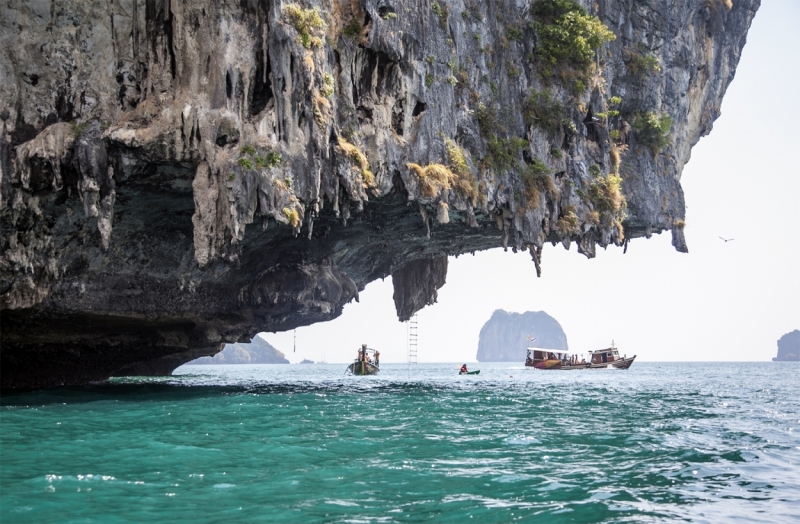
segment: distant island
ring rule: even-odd
[[[800,361],[800,330],[795,330],[782,336],[778,341],[778,355],[771,360],[775,361]]]
[[[188,364],[286,364],[290,363],[285,357],[285,355],[257,334],[249,344],[243,343],[226,344],[225,348],[219,353],[212,357],[202,357],[189,362]]]
[[[537,347],[561,350],[568,350],[567,338],[559,323],[544,311],[530,311],[523,313],[512,313],[501,310],[496,310],[480,331],[477,359],[480,362],[525,362],[526,347]]]

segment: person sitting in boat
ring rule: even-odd
[[[461,373],[467,373],[468,371],[467,365],[465,364],[463,364],[460,370]]]

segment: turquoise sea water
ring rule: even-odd
[[[225,366],[186,366],[169,378],[115,380],[106,385],[5,395],[0,406],[0,522],[467,522],[754,522],[800,522],[800,366],[796,363],[635,363],[629,371],[535,371],[508,364],[479,364],[480,376],[457,376],[457,364],[384,365],[379,377],[344,377],[345,365]]]

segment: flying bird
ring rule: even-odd
[[[723,240],[723,241],[727,243],[728,242],[733,240],[735,239],[726,239],[720,236],[719,238]]]

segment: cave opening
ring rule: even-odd
[[[362,105],[357,107],[357,117],[360,125],[367,123],[371,123],[373,116],[373,110]]]
[[[385,19],[391,15],[389,14],[394,14],[396,15],[395,9],[391,6],[387,5],[383,5],[378,8],[378,13],[380,17]]]
[[[167,39],[167,48],[170,58],[170,71],[172,79],[176,78],[177,67],[176,62],[176,56],[174,46],[173,14],[171,8],[168,11],[163,23],[164,25],[164,29]]]
[[[396,134],[401,137],[404,135],[405,125],[405,99],[398,99],[395,103],[392,110],[392,127]]]
[[[252,89],[250,104],[250,113],[254,116],[263,111],[274,96],[271,82],[272,77],[271,62],[268,49],[264,47],[257,55],[255,79]]]
[[[598,127],[600,125],[598,119],[594,116],[592,108],[590,107],[583,121],[583,123],[587,131],[587,140],[589,140],[599,144],[600,143],[600,139]]]
[[[398,74],[396,70],[397,62],[393,61],[386,53],[365,48],[361,50],[363,67],[362,65],[358,84],[358,89],[362,95],[368,93],[373,93],[377,95],[392,91],[395,86]]]

